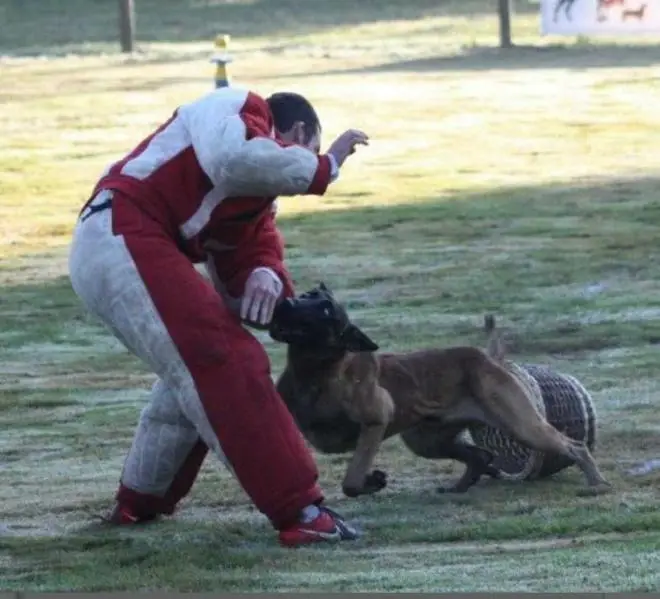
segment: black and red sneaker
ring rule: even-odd
[[[325,506],[319,506],[319,516],[309,522],[299,522],[295,526],[279,531],[279,543],[288,547],[296,547],[321,542],[335,543],[342,541],[359,539],[360,534],[355,528],[347,524],[343,517]]]

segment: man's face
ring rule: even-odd
[[[309,139],[306,139],[305,126],[303,122],[299,121],[294,124],[289,131],[283,132],[278,132],[281,139],[286,142],[293,143],[303,146],[315,153],[319,155],[321,144],[321,137],[318,131]]]

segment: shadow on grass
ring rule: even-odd
[[[65,342],[70,327],[87,319],[78,306],[78,301],[73,292],[68,276],[60,276],[53,279],[1,287],[0,297],[0,339],[2,339],[2,349],[8,350],[12,348],[16,349],[30,343],[52,343]],[[9,269],[5,269],[5,277]]]
[[[385,346],[403,348],[432,343],[484,343],[481,325],[484,312],[492,312],[513,328],[517,351],[522,355],[565,354],[642,345],[656,348],[660,341],[660,307],[656,301],[660,268],[657,231],[660,215],[656,194],[660,179],[648,178],[503,189],[478,195],[458,195],[391,206],[363,206],[279,217],[286,238],[289,266],[300,289],[324,279]],[[0,326],[8,347],[48,339],[50,343],[74,343],[71,326],[86,319],[66,276],[51,280],[4,287],[0,299]]]
[[[600,43],[591,45],[587,44],[571,45],[517,46],[507,49],[477,47],[465,48],[459,54],[383,63],[375,66],[314,72],[315,76],[356,75],[379,73],[425,73],[467,71],[516,70],[542,70],[565,69],[577,71],[584,70],[641,67],[651,66],[660,63],[660,46],[630,46]],[[262,77],[264,79],[274,79],[296,77],[307,73],[288,73]]]
[[[448,72],[542,70],[566,69],[574,71],[601,69],[645,67],[660,63],[660,46],[588,45],[570,45],[569,44],[533,47],[516,47],[509,49],[478,47],[466,48],[457,54],[412,60],[384,63],[376,66],[318,71],[283,72],[272,75],[260,75],[259,80],[289,80],[293,78],[373,74],[382,73],[411,73],[420,74]],[[133,92],[150,91],[184,83],[208,81],[208,77],[194,73],[186,73],[185,68],[179,76],[144,77],[145,66],[152,64],[186,64],[190,57],[180,58],[153,58],[125,64],[122,68],[135,71],[135,78],[118,82],[95,82],[89,92],[95,93],[100,84],[105,92]],[[85,72],[97,72],[94,68],[75,67],[68,72],[78,78],[84,77]],[[60,98],[69,95],[80,95],[80,91],[64,92],[59,88],[51,94]],[[284,51],[290,44],[262,49],[274,53]],[[11,98],[11,91],[5,91],[0,97]],[[50,76],[47,71],[34,77]],[[660,85],[660,76],[652,79]],[[58,70],[61,75],[68,70]],[[644,84],[651,82],[647,77]]]
[[[334,28],[395,20],[411,20],[440,15],[467,16],[484,12],[494,15],[495,8],[482,0],[409,0],[402,2],[395,0],[333,0],[329,2],[321,0],[241,0],[235,1],[215,0],[141,0],[136,3],[137,41],[166,43],[195,42],[206,39],[211,40],[219,33],[228,33],[235,37],[261,37],[306,35]],[[85,44],[118,44],[117,21],[117,3],[92,0],[50,0],[47,4],[40,0],[0,0],[0,14],[2,22],[10,25],[3,28],[0,40],[0,51],[16,55],[27,55],[48,51],[56,51],[60,46],[82,49]]]
[[[265,81],[287,80],[312,76],[323,77],[385,73],[398,74],[412,73],[420,75],[445,72],[518,71],[527,69],[536,71],[562,69],[575,71],[601,69],[645,67],[660,63],[660,46],[631,46],[599,44],[594,46],[580,45],[558,45],[504,49],[480,47],[466,48],[457,54],[388,63],[367,67],[323,70],[285,71],[272,75],[260,75],[258,80]],[[97,74],[97,68],[77,66],[70,69],[58,69],[58,75],[70,75],[76,84],[68,86],[74,91],[68,92],[58,88],[44,94],[54,97],[80,96],[86,89],[89,93],[108,92],[147,92],[195,82],[209,83],[209,76],[185,68],[190,59],[189,55],[134,59],[122,64],[123,71],[135,73],[133,77],[117,82],[111,78],[106,81],[90,80],[86,78],[89,74]],[[145,67],[158,64],[182,65],[181,74],[152,77],[145,77]],[[0,100],[11,100],[15,98],[10,88],[0,93]],[[274,53],[284,51],[290,44],[261,49]],[[644,79],[645,86],[654,81],[660,88],[660,77]],[[37,79],[52,76],[48,70],[33,75]]]

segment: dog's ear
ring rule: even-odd
[[[341,339],[345,349],[350,352],[373,352],[378,350],[379,346],[373,341],[355,325],[350,324],[342,334]]]
[[[319,290],[328,294],[329,296],[334,297],[332,291],[327,287],[323,281],[320,281],[318,287]]]

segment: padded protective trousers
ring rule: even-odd
[[[117,500],[132,507],[137,516],[171,512],[192,486],[209,448],[228,466],[256,506],[278,529],[294,524],[303,508],[324,499],[317,483],[318,473],[315,462],[271,379],[269,359],[263,347],[229,311],[211,284],[198,272],[160,225],[139,211],[130,200],[115,192],[112,207],[77,222],[70,253],[69,266],[72,287],[89,311],[101,319],[117,338],[158,376],[149,401],[142,413],[122,474]],[[111,192],[101,192],[91,204],[101,204]]]

